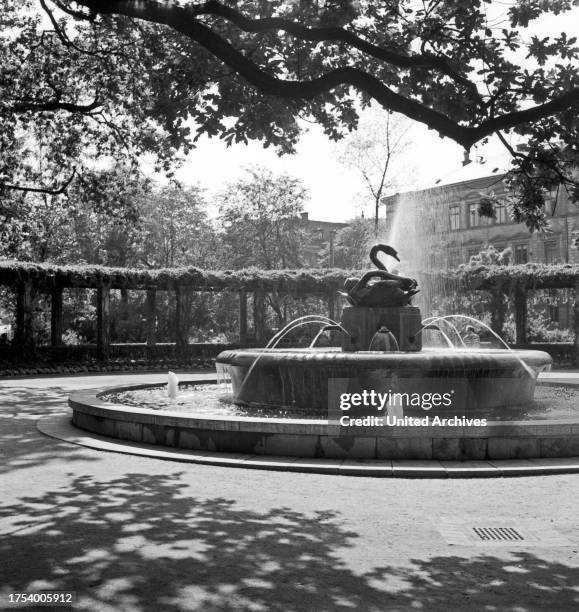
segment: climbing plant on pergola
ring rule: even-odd
[[[466,265],[451,275],[466,289],[472,291],[485,290],[496,296],[506,294],[513,300],[515,316],[515,344],[527,344],[527,300],[530,292],[543,289],[571,289],[574,293],[575,362],[579,365],[579,264],[543,264],[529,263],[517,265]]]
[[[33,318],[38,295],[48,296],[51,325],[51,346],[60,347],[63,342],[63,291],[67,288],[79,288],[96,291],[97,352],[101,358],[107,359],[110,345],[110,290],[118,289],[142,291],[146,293],[147,333],[146,341],[149,346],[156,345],[157,294],[162,291],[174,294],[175,312],[173,320],[173,332],[178,353],[188,344],[188,332],[186,328],[185,297],[190,292],[227,292],[239,303],[239,342],[246,343],[248,328],[248,296],[252,295],[255,339],[259,343],[266,342],[266,293],[272,291],[298,298],[317,296],[327,301],[328,315],[334,318],[338,293],[349,273],[343,270],[282,270],[264,271],[256,268],[227,271],[209,271],[196,268],[134,269],[87,265],[65,266],[8,261],[0,262],[0,286],[10,287],[16,295],[15,329],[14,344],[20,357],[30,356],[34,351]]]
[[[160,269],[156,270],[113,268],[101,266],[64,266],[15,262],[0,262],[0,286],[12,287],[16,294],[16,326],[15,345],[24,353],[33,344],[32,321],[34,309],[33,302],[40,292],[50,296],[51,320],[51,340],[53,347],[62,345],[62,295],[65,288],[75,287],[96,290],[98,353],[106,358],[110,341],[108,328],[110,291],[114,289],[130,289],[144,291],[147,295],[147,344],[155,345],[156,292],[167,291],[175,295],[174,337],[177,348],[183,348],[187,341],[182,308],[184,295],[190,291],[229,292],[239,303],[239,341],[246,342],[248,325],[247,296],[253,295],[253,321],[257,342],[265,342],[265,293],[275,291],[303,299],[314,295],[327,301],[328,314],[333,319],[337,309],[338,293],[347,277],[361,272],[342,270],[284,270],[266,271],[255,269],[228,271],[207,271],[195,268]],[[519,265],[486,265],[462,266],[459,270],[442,272],[432,280],[443,281],[456,290],[487,291],[495,295],[506,295],[514,301],[516,328],[516,344],[526,344],[527,310],[527,298],[531,291],[542,289],[570,289],[574,291],[575,361],[579,366],[579,264],[523,264]]]

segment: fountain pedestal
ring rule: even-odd
[[[418,307],[410,306],[388,307],[370,307],[346,306],[343,310],[341,324],[350,335],[344,334],[342,342],[342,350],[347,352],[358,351],[368,351],[373,336],[380,327],[385,326],[393,333],[401,351],[420,351],[422,347],[422,335],[418,333],[422,326],[422,317]]]

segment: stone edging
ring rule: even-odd
[[[303,459],[294,457],[276,457],[251,454],[223,453],[175,449],[140,443],[117,440],[80,430],[73,426],[68,415],[63,414],[42,418],[37,423],[37,428],[43,434],[66,442],[93,449],[181,462],[216,466],[327,474],[375,477],[400,477],[455,478],[544,475],[551,474],[579,473],[579,457],[533,459],[474,461],[400,460]]]

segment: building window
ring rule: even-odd
[[[469,227],[476,227],[481,226],[488,225],[492,223],[492,218],[479,215],[479,204],[474,203],[469,205]]]
[[[560,254],[558,242],[554,240],[544,242],[545,263],[557,263],[560,259]]]
[[[448,251],[448,267],[451,268],[456,268],[461,263],[460,260],[460,252],[458,249],[454,248]]]
[[[475,227],[480,224],[479,221],[480,219],[478,213],[478,204],[474,203],[475,204],[469,204],[469,227]]]
[[[549,308],[549,318],[551,322],[555,323],[559,323],[559,306],[557,305],[550,305]]]
[[[523,264],[528,262],[528,246],[525,244],[519,244],[514,246],[514,264]]]
[[[455,230],[460,229],[460,205],[454,205],[450,207],[449,211],[450,229]]]
[[[506,204],[504,202],[500,202],[495,205],[496,224],[504,224],[509,222],[508,212]]]
[[[555,189],[551,190],[546,193],[545,200],[545,204],[544,209],[546,214],[552,216],[554,215],[556,211],[558,190],[556,187]]]

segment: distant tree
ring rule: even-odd
[[[224,247],[224,265],[236,268],[255,266],[266,269],[300,268],[304,262],[304,240],[307,231],[300,217],[307,198],[307,191],[299,180],[286,174],[275,175],[269,170],[262,167],[247,168],[245,176],[225,188],[219,198],[219,220],[223,230],[222,239]]]
[[[260,167],[247,168],[245,176],[226,187],[220,197],[219,220],[222,227],[222,267],[240,268],[254,266],[268,270],[274,269],[299,268],[304,265],[308,231],[300,216],[307,198],[307,192],[299,180],[286,174],[275,175],[270,170]],[[266,298],[276,314],[278,323],[285,323],[288,315],[288,297],[272,291]]]
[[[142,205],[142,239],[137,251],[140,261],[151,267],[170,267],[182,265],[210,268],[217,264],[216,246],[216,234],[207,214],[205,201],[202,190],[196,186],[185,188],[172,186],[153,193]]]
[[[370,112],[366,112],[359,124],[357,130],[347,137],[340,155],[340,161],[344,164],[353,168],[361,175],[364,185],[366,198],[371,201],[374,211],[374,232],[377,237],[379,230],[379,213],[383,198],[387,191],[396,188],[400,183],[401,174],[404,173],[404,183],[408,186],[408,167],[404,168],[403,163],[404,153],[410,144],[409,131],[412,125],[410,121],[402,116],[374,109]]]
[[[130,256],[131,240],[137,230],[140,211],[140,200],[151,190],[150,182],[142,177],[134,167],[121,166],[108,170],[92,171],[85,169],[65,193],[54,195],[43,193],[28,194],[12,201],[10,214],[0,214],[0,256],[25,260],[76,263],[82,262],[115,265],[127,265],[132,261]]]
[[[66,208],[70,211],[71,234],[70,241],[76,240],[76,247],[81,261],[112,266],[134,266],[137,261],[136,246],[141,243],[142,208],[147,199],[152,197],[153,184],[141,175],[135,166],[120,165],[111,169],[92,171],[85,169],[64,197],[68,203]],[[64,256],[70,260],[72,253],[64,251]]]
[[[337,233],[334,240],[334,263],[336,268],[351,269],[363,269],[369,266],[369,262],[368,257],[370,248],[374,244],[375,240],[372,220],[362,218],[358,218],[349,222],[347,227],[340,229]],[[327,249],[321,253],[322,258],[327,262]]]

